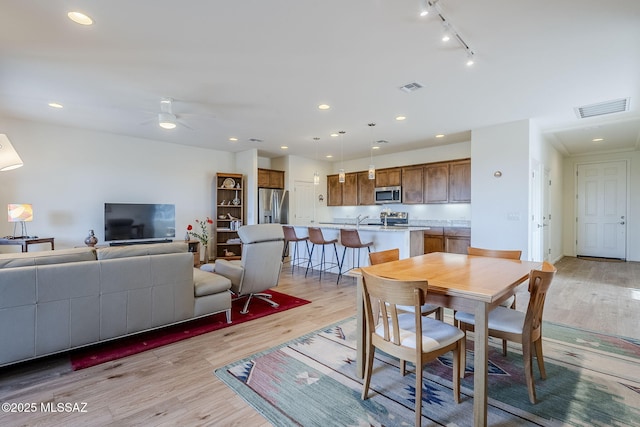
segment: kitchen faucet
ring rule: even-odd
[[[356,218],[356,228],[359,229],[359,225],[365,220],[369,218],[369,216],[367,215],[363,217],[359,214]]]

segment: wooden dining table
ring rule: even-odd
[[[437,252],[361,268],[372,274],[398,280],[428,280],[427,302],[458,311],[474,313],[475,317],[474,350],[474,426],[487,426],[488,343],[488,315],[490,311],[511,296],[517,286],[527,280],[531,270],[541,268],[542,262],[526,261],[448,253]],[[365,341],[364,312],[362,293],[362,275],[356,270],[350,274],[357,277],[357,319],[358,335],[356,368],[358,377],[362,378],[364,374],[364,345]]]

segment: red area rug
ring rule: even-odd
[[[279,303],[279,307],[274,308],[266,302],[259,299],[252,300],[249,307],[249,313],[244,315],[239,313],[246,301],[246,297],[232,302],[232,323],[227,324],[225,313],[220,313],[155,330],[76,350],[70,352],[71,365],[73,370],[79,370],[124,357],[135,354],[230,326],[246,322],[310,303],[310,301],[270,290],[265,292],[273,296],[273,300]]]

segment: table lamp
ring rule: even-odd
[[[21,167],[23,163],[20,157],[5,134],[0,134],[0,171],[7,171]]]
[[[14,231],[13,238],[29,238],[27,231],[25,222],[33,220],[33,210],[31,204],[8,204],[8,222],[18,223],[19,221],[21,224],[21,236],[16,236],[16,224],[14,224]]]

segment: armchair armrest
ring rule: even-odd
[[[223,276],[229,279],[232,284],[232,288],[238,288],[242,282],[243,277],[244,273],[244,268],[237,264],[231,262],[227,260],[220,259],[215,261],[215,273]]]

